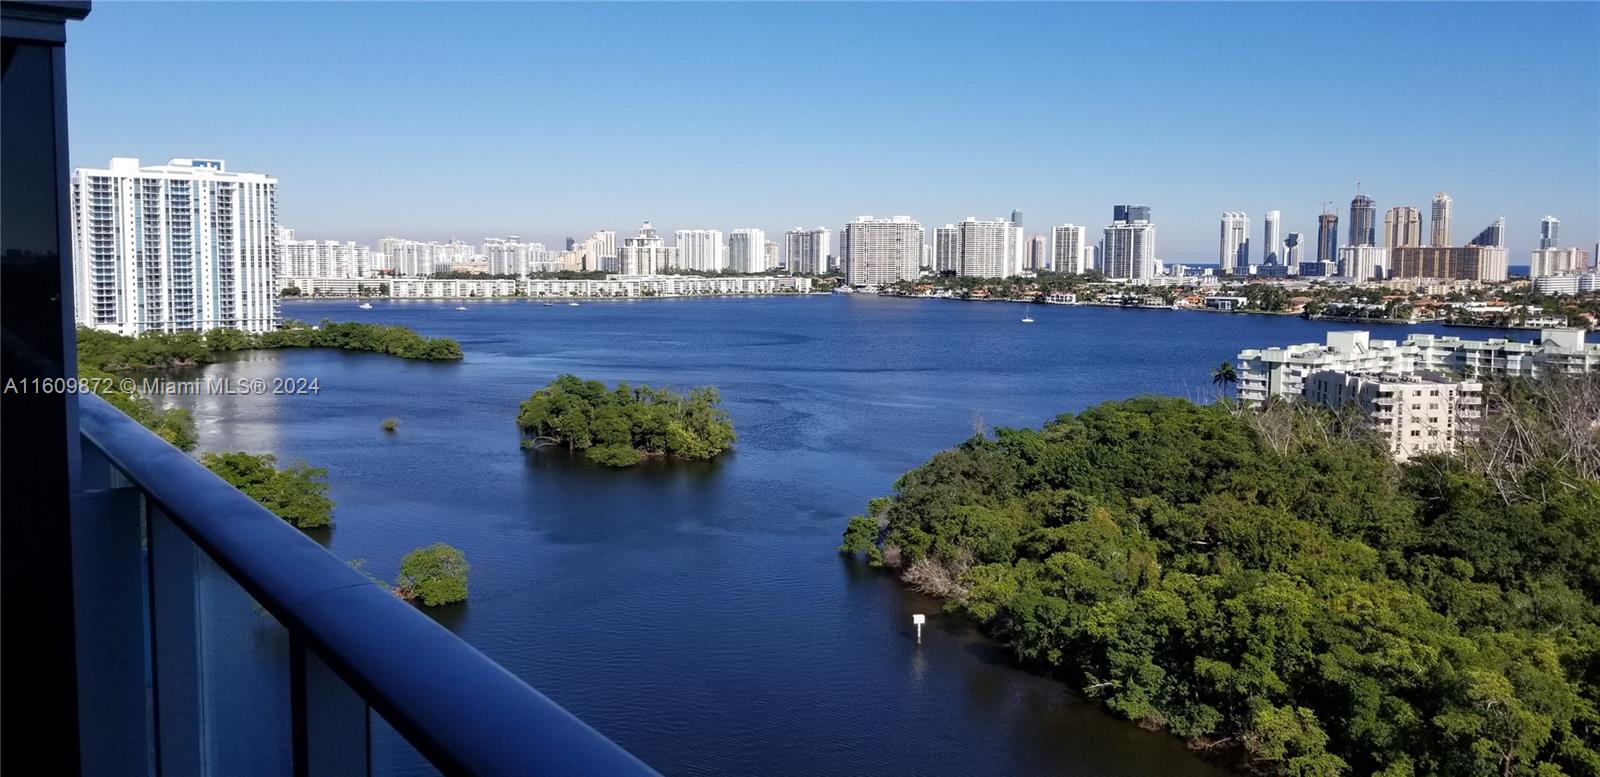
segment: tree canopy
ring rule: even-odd
[[[402,559],[396,591],[404,599],[420,598],[424,605],[435,606],[466,600],[468,593],[468,573],[470,569],[462,551],[444,543],[436,543],[411,551]]]
[[[521,403],[517,420],[527,446],[553,444],[584,452],[594,461],[614,467],[632,466],[648,455],[684,459],[709,459],[729,449],[735,440],[733,426],[725,411],[718,407],[721,397],[714,387],[698,387],[682,395],[668,389],[629,385],[624,381],[611,390],[599,381],[585,381],[572,375],[562,375]]]
[[[1119,715],[1170,731],[1263,772],[1296,775],[1600,775],[1600,484],[1554,446],[1526,449],[1515,474],[1491,471],[1493,456],[1425,456],[1399,466],[1378,441],[1304,405],[1276,421],[1176,399],[1143,397],[1061,416],[1039,429],[1001,429],[936,455],[848,524],[841,550],[864,553],[1009,643],[1023,662],[1051,668]],[[1586,433],[1592,446],[1600,432],[1600,404],[1593,404]],[[1537,424],[1534,414],[1502,411]]]
[[[299,462],[279,470],[273,454],[225,453],[206,453],[201,456],[201,463],[235,487],[289,523],[303,530],[331,526],[333,502],[327,496],[327,471]]]

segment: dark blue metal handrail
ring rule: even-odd
[[[80,402],[81,433],[227,574],[300,640],[437,768],[451,774],[494,775],[654,775],[650,768],[449,631],[382,588],[195,461],[96,396],[84,395]]]

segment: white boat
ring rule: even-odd
[[[571,306],[575,307],[580,305],[580,303],[576,302],[569,302],[567,306]]]
[[[464,311],[468,310],[468,308],[464,306],[459,306],[455,308],[455,310],[460,311]]]
[[[369,303],[364,303],[358,306],[361,310],[369,310],[374,307]]]
[[[1034,319],[1031,317],[1025,317],[1021,319],[1021,323],[1034,323]]]
[[[555,303],[551,302],[545,302],[541,304],[544,306],[554,306]]]

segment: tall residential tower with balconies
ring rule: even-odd
[[[75,314],[81,325],[131,335],[147,331],[201,331],[218,327],[260,332],[276,329],[280,322],[275,280],[280,260],[277,244],[276,179],[260,173],[229,172],[221,159],[173,159],[163,165],[143,166],[134,158],[113,158],[107,168],[77,168],[72,179],[72,207]]]

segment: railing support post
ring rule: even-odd
[[[314,777],[370,774],[370,714],[366,703],[351,689],[297,636],[291,634],[290,663],[294,771],[295,777]]]
[[[152,773],[151,731],[147,690],[148,670],[145,613],[143,501],[139,491],[129,488],[83,492],[73,496],[71,507],[79,704],[80,767],[84,775]],[[85,463],[98,456],[88,455],[93,446],[85,446]]]
[[[155,752],[158,773],[164,777],[200,777],[205,774],[205,721],[200,671],[198,583],[199,550],[192,541],[159,510],[152,507],[147,513],[150,558],[149,571],[153,707],[155,714]]]

